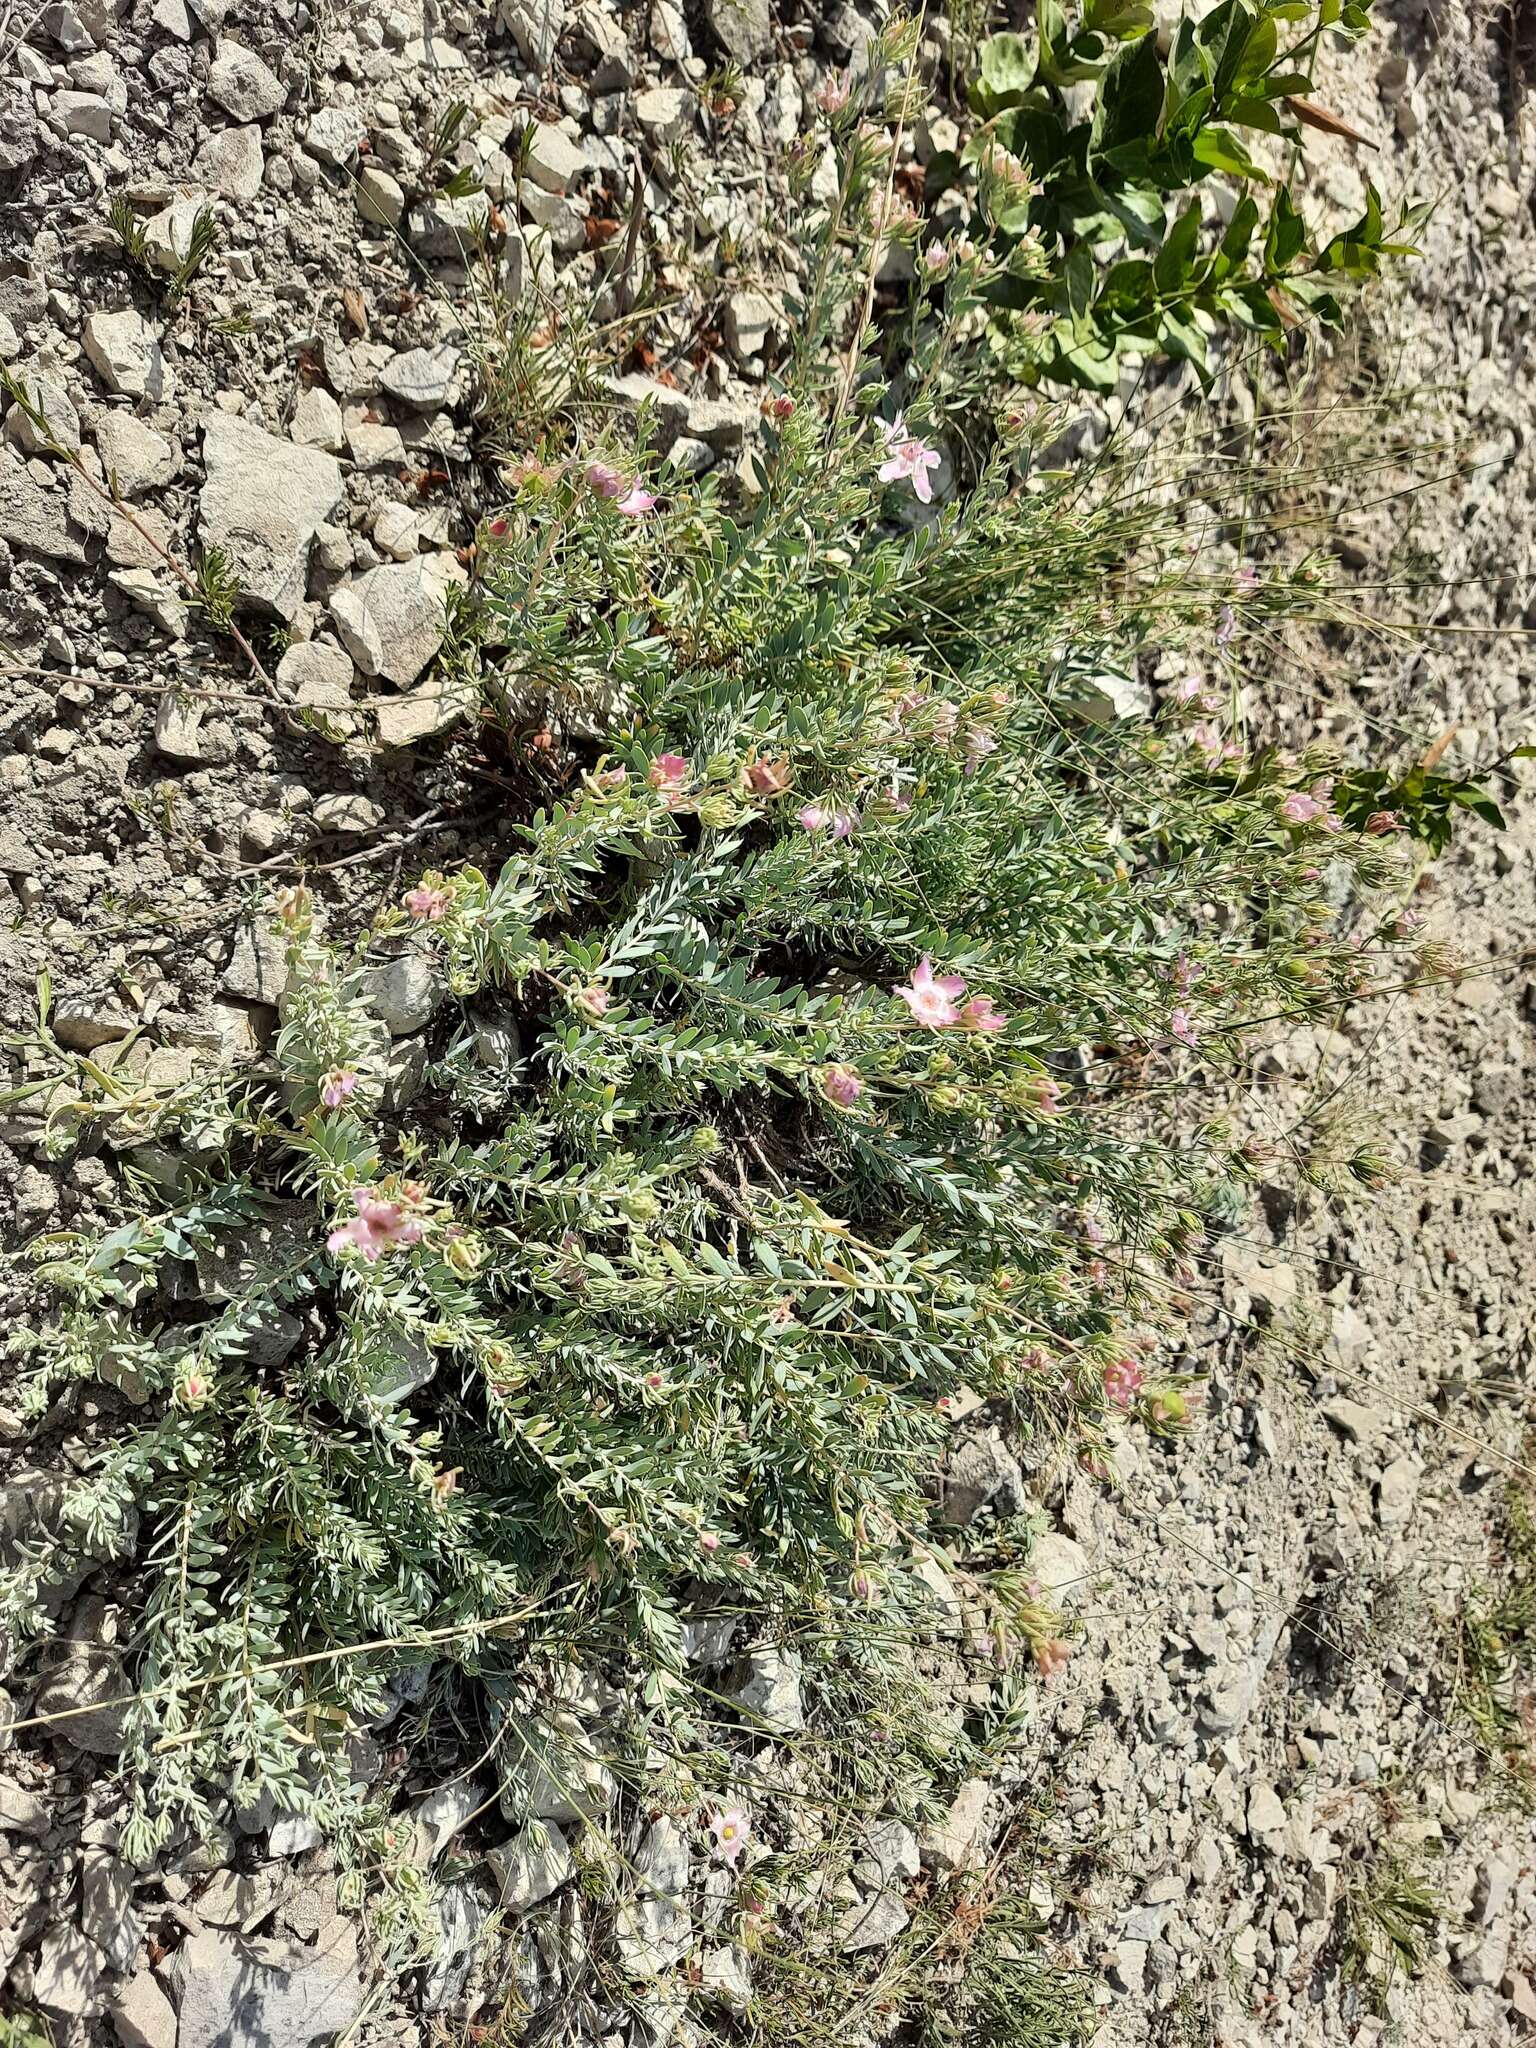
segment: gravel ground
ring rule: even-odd
[[[779,159],[827,70],[860,57],[870,30],[853,8],[773,15],[764,0],[638,9],[380,5],[0,4],[0,348],[96,480],[113,473],[134,517],[114,513],[12,413],[0,443],[0,1014],[24,1031],[39,963],[51,962],[60,1036],[107,1061],[140,1024],[124,1070],[174,1084],[212,1047],[253,1048],[272,1027],[270,960],[257,910],[302,852],[344,913],[364,913],[411,868],[494,843],[490,761],[458,704],[430,683],[442,603],[496,476],[471,453],[465,405],[477,288],[457,201],[430,198],[429,141],[449,99],[470,107],[448,154],[474,168],[504,216],[494,259],[508,289],[615,290],[608,231],[641,164],[651,228],[639,261],[668,276],[695,258],[716,281],[679,305],[666,385],[637,367],[614,400],[658,395],[682,465],[734,467],[754,431],[787,268]],[[1106,2043],[1514,2042],[1536,2022],[1536,1912],[1530,1820],[1497,1802],[1449,1690],[1457,1600],[1496,1577],[1499,1507],[1526,1433],[1534,1293],[1536,802],[1506,789],[1509,830],[1468,826],[1412,898],[1465,975],[1263,1048],[1247,1096],[1276,1134],[1274,1185],[1194,1293],[1193,1324],[1213,1376],[1208,1425],[1188,1444],[1125,1443],[1116,1492],[1078,1474],[1051,1493],[1053,1578],[1071,1586],[1087,1639],[1017,1776],[1059,1788],[1052,1940],[1095,1973]],[[1419,265],[1375,294],[1358,332],[1297,384],[1298,441],[1339,473],[1299,497],[1343,516],[1336,542],[1372,615],[1432,621],[1418,641],[1338,631],[1252,654],[1252,709],[1298,737],[1448,744],[1447,759],[1486,764],[1528,736],[1536,618],[1530,333],[1536,274],[1530,115],[1505,31],[1457,4],[1432,15],[1397,5],[1364,47],[1326,61],[1317,95],[1380,147],[1326,143],[1306,174],[1315,208],[1356,212],[1366,163],[1382,190],[1440,196]],[[354,1942],[323,1853],[259,1813],[224,1862],[194,1853],[146,1874],[114,1859],[111,1716],[95,1739],[21,1744],[0,1781],[0,1953],[13,1999],[47,2011],[56,2037],[162,2048],[321,2038],[363,2002]],[[1427,1967],[1376,2011],[1342,1971],[1346,1907],[1397,1857],[1423,1869],[1439,1903]],[[50,1162],[25,1103],[0,1112],[0,1165],[21,1237],[99,1212],[112,1191],[111,1152]],[[1298,1189],[1286,1156],[1321,1104],[1369,1118],[1405,1171],[1396,1186],[1343,1210]],[[174,566],[216,543],[263,612],[250,663],[198,631]],[[444,1970],[363,2022],[376,2038],[421,2039],[458,2008],[479,1922],[461,1897]],[[21,1713],[90,1682],[115,1620],[90,1591],[73,1608],[63,1671],[11,1680]],[[581,1925],[570,1890],[524,1917],[518,1981],[548,1988]],[[0,1414],[10,1471],[0,1515],[13,1546],[53,1498],[13,1415]],[[963,1798],[950,1825],[910,1844],[929,1868],[987,1853]],[[204,206],[218,238],[175,308],[164,290]],[[58,1470],[103,1418],[75,1395],[47,1439]],[[108,225],[109,194],[130,203],[156,280],[138,274]],[[724,119],[698,89],[726,56],[743,66],[738,110]],[[532,116],[541,122],[521,186],[504,147]],[[635,2042],[703,2040],[657,2008]],[[689,1859],[653,1827],[638,1852],[647,1869]],[[450,1799],[431,1827],[440,1851],[473,1812]],[[1460,472],[1436,488],[1396,496],[1406,475]],[[1367,416],[1340,411],[1363,388],[1388,393]],[[1450,462],[1404,448],[1450,442]]]

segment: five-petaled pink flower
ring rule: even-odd
[[[646,490],[637,479],[632,483],[624,496],[617,501],[616,510],[622,515],[632,518],[643,516],[655,507],[657,498]]]
[[[1106,1366],[1104,1373],[1104,1390],[1107,1401],[1115,1408],[1128,1409],[1142,1386],[1143,1374],[1141,1366],[1134,1358],[1125,1357]]]
[[[878,470],[879,480],[887,483],[910,481],[918,499],[925,504],[932,502],[932,490],[928,472],[939,467],[941,460],[939,453],[908,431],[903,414],[899,413],[894,421],[877,423],[885,444],[886,458]]]
[[[834,812],[831,819],[831,836],[833,840],[842,840],[850,836],[860,822],[859,813],[854,809],[845,807]]]
[[[585,478],[590,488],[599,496],[611,499],[618,499],[625,493],[626,483],[620,472],[604,462],[594,460],[586,467]]]
[[[1173,1037],[1191,1048],[1196,1047],[1199,1041],[1197,1032],[1191,1013],[1187,1008],[1182,1006],[1174,1008],[1170,1015],[1169,1028]]]
[[[985,995],[976,995],[966,1002],[959,1014],[959,1022],[968,1031],[984,1033],[996,1033],[1005,1030],[1008,1020],[1006,1015],[997,1009],[994,999]]]
[[[337,1067],[328,1071],[322,1078],[320,1086],[320,1100],[326,1109],[336,1109],[350,1097],[358,1085],[359,1077],[356,1072],[345,1068]]]
[[[813,834],[822,830],[830,823],[832,814],[823,806],[815,803],[810,803],[801,808],[797,815],[798,822],[805,831]]]
[[[451,900],[449,891],[444,888],[422,884],[411,889],[404,897],[405,908],[413,917],[432,922],[440,921],[447,913]]]
[[[690,773],[690,764],[687,758],[675,753],[668,752],[660,755],[652,762],[648,772],[648,781],[651,788],[666,796],[675,796],[680,792]]]
[[[823,1089],[829,1100],[842,1109],[852,1109],[864,1091],[864,1081],[855,1070],[843,1064],[830,1064],[823,1072]]]
[[[932,1030],[956,1024],[961,1017],[955,1003],[966,993],[966,982],[957,974],[934,976],[930,958],[925,955],[913,973],[910,985],[896,987],[892,992],[907,1004],[913,1020]]]
[[[327,1239],[327,1249],[335,1253],[349,1246],[356,1248],[368,1263],[375,1263],[383,1251],[393,1245],[408,1245],[418,1242],[424,1233],[420,1220],[408,1214],[402,1201],[382,1196],[372,1186],[353,1189],[353,1200],[358,1214],[332,1232]]]
[[[708,1825],[715,1839],[715,1852],[723,1863],[734,1865],[745,1847],[750,1834],[749,1817],[743,1809],[734,1806],[715,1812],[710,1818]]]

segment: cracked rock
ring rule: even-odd
[[[214,411],[204,429],[205,480],[198,503],[203,544],[223,550],[248,602],[291,622],[305,596],[309,554],[317,528],[331,519],[344,498],[342,474],[337,459],[318,449],[301,447],[227,413]]]

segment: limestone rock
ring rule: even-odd
[[[157,332],[143,316],[130,309],[114,314],[95,313],[85,321],[82,338],[86,353],[108,390],[119,395],[159,402],[167,395],[168,376]]]
[[[447,342],[432,348],[416,348],[394,356],[381,372],[380,383],[387,394],[415,411],[429,414],[448,404],[454,381],[461,359],[461,351]]]
[[[742,64],[751,64],[765,55],[772,46],[774,25],[770,0],[705,0],[704,14],[710,28],[728,55]]]
[[[432,676],[420,687],[403,696],[371,699],[369,707],[376,716],[380,745],[386,749],[406,748],[436,738],[466,717],[472,715],[477,705],[477,693],[471,678],[441,675]]]
[[[345,646],[364,675],[379,676],[403,688],[413,683],[438,651],[446,627],[444,600],[449,577],[442,557],[425,556],[408,563],[385,563],[335,591],[329,609]]]
[[[635,1889],[619,1906],[615,1921],[620,1958],[630,1975],[645,1978],[658,1976],[681,1960],[692,1944],[693,1930],[687,1900],[690,1857],[686,1838],[672,1819],[663,1816],[651,1824],[634,1861]]]
[[[487,1854],[487,1860],[499,1888],[502,1907],[507,1912],[522,1913],[551,1895],[573,1875],[575,1869],[564,1834],[554,1825],[530,1826]]]
[[[200,184],[228,199],[244,202],[255,198],[261,188],[265,166],[259,126],[253,122],[217,131],[203,140],[193,160],[193,175]]]
[[[309,552],[317,528],[331,518],[343,500],[343,482],[339,464],[332,455],[283,440],[235,416],[216,411],[209,415],[204,434],[205,481],[200,498],[200,526],[205,546],[222,548],[247,601],[286,620],[292,620],[305,596]]]
[[[79,564],[85,560],[83,544],[71,533],[64,493],[39,481],[33,469],[10,450],[0,447],[0,540],[59,560]]]
[[[270,1941],[247,1942],[227,1931],[208,1929],[184,1943],[176,1958],[175,1975],[180,1997],[177,2048],[237,2048],[237,2044],[266,2043],[275,2048],[306,2048],[311,2041],[343,2034],[361,2014],[364,1992],[358,1975],[355,1930],[339,1916],[322,1930],[314,1947]]]
[[[208,78],[208,95],[238,122],[249,123],[274,115],[282,108],[287,96],[285,87],[257,55],[232,39],[220,37]]]
[[[802,1663],[799,1653],[768,1647],[750,1651],[738,1688],[729,1696],[753,1726],[767,1733],[788,1734],[803,1728],[805,1721],[801,1690]]]

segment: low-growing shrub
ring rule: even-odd
[[[1333,1010],[1401,936],[1359,896],[1392,875],[1395,817],[1341,818],[1329,759],[1253,747],[1222,661],[1247,624],[1317,602],[1316,578],[1193,561],[1166,495],[1038,474],[1046,414],[972,413],[967,487],[954,489],[930,395],[959,356],[993,267],[983,250],[947,249],[941,318],[912,322],[896,390],[872,368],[873,243],[892,232],[890,162],[866,124],[843,123],[839,197],[816,215],[801,343],[738,490],[689,484],[573,398],[548,407],[482,533],[447,655],[480,686],[507,803],[495,861],[425,874],[362,932],[295,887],[275,907],[285,985],[271,1053],[155,1098],[53,1038],[43,1001],[28,1088],[59,1150],[102,1123],[125,1160],[124,1221],[107,1236],[59,1234],[32,1252],[55,1312],[17,1331],[37,1413],[68,1380],[103,1382],[124,1404],[57,1537],[7,1576],[5,1618],[25,1630],[73,1565],[114,1555],[130,1612],[127,1853],[145,1857],[227,1797],[314,1817],[387,1865],[391,1830],[350,1795],[347,1736],[413,1693],[432,1662],[477,1674],[511,1812],[538,1770],[578,1785],[595,1817],[627,1774],[660,1803],[685,1798],[723,1724],[781,1726],[746,1694],[710,1698],[688,1675],[685,1623],[725,1612],[749,1642],[801,1656],[813,1732],[883,1783],[901,1753],[962,1751],[913,1709],[909,1646],[955,1596],[928,1483],[961,1421],[988,1402],[1035,1451],[1111,1472],[1111,1423],[1183,1428],[1199,1405],[1180,1337],[1203,1230],[1237,1212],[1263,1147],[1189,1114],[1190,1071],[1240,1060],[1250,1030]],[[1059,1670],[1069,1647],[1020,1545],[964,1586],[972,1644],[997,1666]],[[623,1681],[632,1707],[611,1755],[596,1756],[574,1708],[594,1666]],[[1175,651],[1156,710],[1145,678]]]

